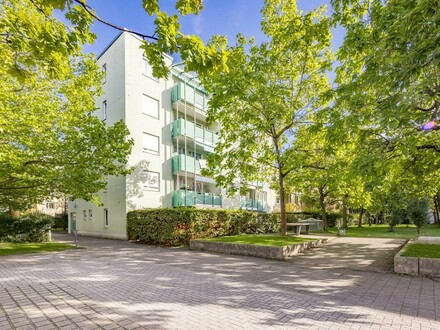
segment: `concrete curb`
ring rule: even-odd
[[[399,273],[415,276],[440,277],[440,259],[429,258],[413,257],[405,257],[401,256],[407,245],[408,244],[414,243],[415,240],[408,241],[396,255],[394,258],[394,272]]]
[[[394,272],[398,273],[411,275],[413,276],[417,276],[419,275],[418,264],[418,259],[420,258],[414,257],[402,257],[401,255],[405,249],[407,244],[408,244],[414,240],[410,240],[404,245],[396,255],[394,258]]]
[[[266,246],[246,244],[227,243],[206,241],[207,240],[191,240],[188,247],[192,250],[196,250],[221,253],[250,256],[269,259],[284,260],[295,255],[311,248],[319,246],[329,240],[326,237],[321,239],[317,239],[313,241],[301,243],[280,247]]]

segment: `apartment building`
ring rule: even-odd
[[[143,56],[143,51],[140,47],[142,41],[134,35],[123,32],[100,55],[98,61],[105,73],[103,84],[104,93],[97,101],[99,109],[96,115],[110,125],[123,118],[135,143],[127,165],[135,167],[133,173],[125,177],[108,177],[108,189],[100,193],[102,207],[82,200],[69,201],[69,231],[76,230],[81,234],[126,239],[126,213],[134,209],[191,206],[202,208],[236,208],[264,212],[271,212],[275,206],[276,194],[264,183],[239,183],[248,185],[249,190],[246,196],[227,197],[226,191],[217,187],[213,179],[202,175],[207,156],[214,151],[215,146],[219,139],[219,124],[208,125],[206,119],[209,96],[194,76],[184,72],[178,64],[173,64],[171,57],[165,55],[165,60],[173,72],[169,79],[157,79],[153,76],[151,67]]]

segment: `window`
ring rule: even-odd
[[[90,208],[89,213],[89,220],[92,220],[92,211]]]
[[[173,151],[176,154],[185,155],[185,149],[180,147],[178,149],[177,146],[174,146]]]
[[[159,154],[159,137],[145,133],[143,135],[143,150],[150,153]]]
[[[159,81],[158,80],[155,76],[154,78],[152,67],[145,58],[143,61],[143,74],[147,76],[155,81]]]
[[[104,63],[102,67],[103,77],[103,84],[106,83],[107,73],[106,63]]]
[[[159,191],[160,189],[160,175],[158,172],[144,171],[145,176],[145,180],[144,187],[146,190],[153,191]]]
[[[106,207],[104,210],[104,226],[107,227],[108,227],[109,223],[109,215],[108,210]]]
[[[83,220],[87,220],[87,210],[83,210]]]
[[[146,95],[143,95],[143,114],[145,114],[154,118],[159,119],[159,101]]]
[[[52,202],[47,202],[46,204],[46,208],[49,209],[54,209],[54,203]]]
[[[256,190],[252,189],[249,189],[247,195],[248,198],[254,200],[256,199]]]
[[[106,120],[107,118],[107,101],[105,101],[107,100],[103,101],[102,106],[102,112],[103,120]]]

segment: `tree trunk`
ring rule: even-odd
[[[322,185],[319,189],[319,198],[321,211],[321,215],[323,223],[323,230],[326,232],[328,232],[328,227],[326,210],[325,199],[324,187]]]
[[[346,204],[346,197],[347,197],[346,195],[342,202],[342,214],[343,216],[342,227],[346,229],[348,228],[348,220],[347,222],[348,214],[348,210]]]
[[[286,211],[285,198],[284,177],[280,168],[279,169],[278,175],[280,190],[279,188],[280,198],[280,203],[281,223],[281,235],[286,235],[287,228],[286,223]]]
[[[437,193],[434,197],[434,213],[435,223],[440,225],[440,193]]]
[[[361,206],[359,217],[358,227],[362,227],[362,220],[364,212],[363,206],[362,208]]]
[[[378,215],[378,222],[376,223],[380,224],[383,224],[384,222],[384,212],[382,211],[380,211]]]

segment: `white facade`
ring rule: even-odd
[[[44,201],[41,203],[35,205],[33,209],[37,211],[54,217],[63,215],[67,209],[67,198],[65,197],[60,197],[58,198],[54,198],[48,199]]]
[[[121,33],[97,60],[107,74],[103,83],[104,94],[97,100],[98,112],[95,114],[110,125],[121,119],[125,122],[135,143],[127,166],[134,166],[135,170],[126,177],[109,177],[108,189],[100,194],[103,207],[81,200],[69,201],[69,231],[76,229],[81,234],[126,239],[126,213],[134,209],[169,207],[183,205],[210,208],[240,208],[271,212],[275,204],[275,193],[262,185],[252,186],[248,198],[238,196],[232,199],[224,197],[225,192],[216,187],[214,180],[202,176],[200,172],[207,154],[213,151],[217,140],[218,124],[208,127],[206,123],[206,113],[207,95],[197,84],[195,79],[177,68],[172,68],[173,76],[168,79],[157,79],[152,76],[151,68],[143,57],[143,52],[140,48],[141,40],[128,33]],[[166,56],[167,65],[172,66],[172,58]]]

